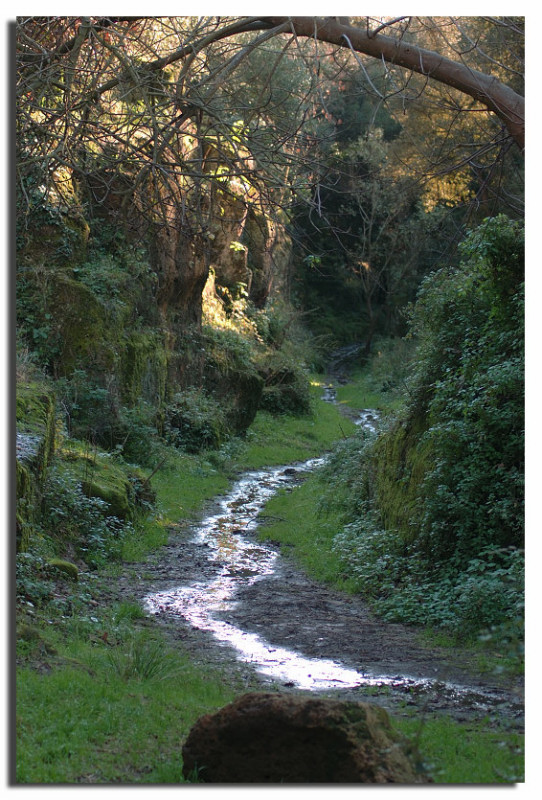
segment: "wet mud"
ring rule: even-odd
[[[514,729],[523,729],[523,681],[479,672],[472,652],[428,645],[417,629],[379,620],[360,597],[336,591],[312,580],[289,557],[289,548],[258,540],[257,530],[266,501],[281,487],[294,486],[323,461],[317,458],[309,462],[253,472],[240,477],[230,492],[207,506],[199,524],[172,527],[169,542],[143,564],[125,565],[124,574],[116,578],[109,588],[118,600],[135,599],[142,603],[149,615],[146,625],[158,625],[204,669],[217,667],[242,690],[267,688],[296,692],[310,692],[344,699],[373,700],[394,713],[447,712],[459,720],[481,719],[490,724],[504,722]],[[358,414],[357,423],[374,430],[378,414],[370,410]],[[334,387],[330,382],[324,398],[334,402]]]
[[[417,708],[424,713],[444,711],[459,719],[486,719],[488,723],[504,721],[519,731],[523,726],[523,703],[521,682],[500,681],[497,675],[480,675],[471,655],[461,650],[427,646],[416,629],[378,620],[360,598],[336,591],[310,579],[277,544],[263,545],[257,539],[258,515],[266,499],[253,499],[246,482],[208,507],[200,525],[172,529],[169,543],[144,564],[126,568],[126,573],[114,582],[117,599],[136,598],[149,612],[148,625],[157,624],[205,669],[210,666],[221,669],[244,690],[263,687],[296,692],[309,692],[346,699],[373,700],[396,714]],[[278,486],[302,481],[307,470],[302,464],[272,471]],[[229,504],[234,515],[231,519],[225,513]],[[267,497],[275,489],[267,488]]]

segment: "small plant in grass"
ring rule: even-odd
[[[16,558],[16,590],[18,602],[29,606],[41,606],[52,598],[52,575],[45,558],[32,552],[24,552],[18,554]]]
[[[168,678],[172,676],[178,668],[172,654],[165,655],[163,643],[151,638],[143,632],[133,636],[127,644],[116,646],[108,652],[108,657],[111,668],[125,681],[133,680],[144,681]]]
[[[126,621],[132,621],[144,619],[146,618],[146,614],[140,604],[136,602],[123,601],[115,608],[113,617],[116,624]]]

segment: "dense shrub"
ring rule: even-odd
[[[424,507],[421,542],[431,558],[469,558],[488,545],[521,547],[523,540],[523,446],[524,442],[523,267],[523,231],[520,225],[501,217],[487,221],[467,237],[461,248],[463,261],[459,270],[439,272],[424,284],[412,316],[412,327],[420,342],[417,378],[418,391],[429,392],[426,438],[433,452],[433,468],[426,477],[423,489]]]
[[[265,364],[261,366],[260,370],[265,382],[259,407],[272,413],[307,414],[310,410],[310,383],[306,372],[294,361],[285,357],[280,353],[276,353],[265,359]]]
[[[463,261],[457,269],[443,269],[425,279],[411,314],[411,331],[419,343],[403,409],[374,440],[358,437],[339,446],[323,476],[328,488],[321,507],[344,505],[344,529],[336,536],[335,547],[364,592],[373,597],[378,608],[387,618],[439,625],[464,634],[513,622],[520,628],[523,598],[523,239],[522,226],[502,217],[491,219],[467,236],[461,250]]]
[[[226,435],[226,426],[222,409],[216,400],[204,391],[199,389],[189,389],[177,393],[167,407],[165,413],[164,433],[167,441],[176,447],[190,453],[195,453],[207,448],[218,448]]]

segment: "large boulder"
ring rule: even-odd
[[[392,783],[407,784],[428,782],[427,778],[416,771],[392,726],[386,710],[369,704],[268,693],[251,693],[242,696],[217,712],[203,716],[193,726],[183,747],[183,771],[185,778],[211,783]]]

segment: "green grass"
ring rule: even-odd
[[[390,412],[399,408],[402,403],[402,394],[396,391],[382,392],[376,386],[374,380],[366,369],[362,369],[353,373],[349,383],[337,388],[337,401],[354,409],[375,409],[384,412]]]
[[[305,416],[280,415],[274,416],[265,412],[259,412],[247,436],[247,448],[238,466],[247,469],[286,464],[307,459],[317,456],[330,449],[334,442],[352,433],[355,429],[355,425],[340,414],[337,407],[320,399],[324,384],[322,379],[313,376],[311,386],[313,413]]]
[[[78,639],[63,651],[67,662],[42,673],[26,666],[17,669],[17,784],[73,783],[182,783],[181,745],[191,726],[201,714],[230,702],[236,694],[235,688],[218,674],[190,663],[188,659],[168,649],[168,645],[155,634],[153,638],[133,638],[113,646],[101,642],[92,644]]]
[[[324,516],[318,513],[318,504],[324,488],[318,472],[314,472],[308,476],[304,482],[290,490],[282,490],[269,500],[261,516],[262,524],[259,529],[259,537],[264,540],[271,540],[280,544],[294,546],[289,551],[294,559],[311,575],[318,580],[330,584],[347,591],[355,591],[357,587],[354,581],[345,574],[338,557],[332,550],[333,538],[341,527],[338,514],[332,512]]]
[[[524,781],[524,735],[478,723],[460,723],[442,714],[423,719],[394,717],[394,725],[401,733],[417,745],[423,762],[435,782],[439,784],[469,784],[520,783]]]

